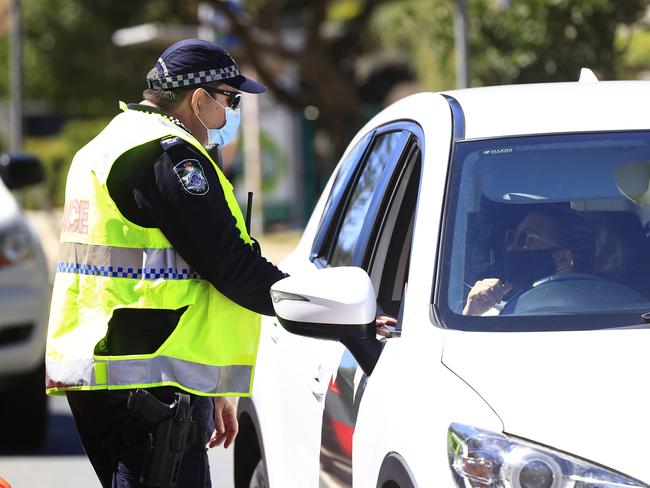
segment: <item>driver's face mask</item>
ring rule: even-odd
[[[554,274],[556,270],[553,254],[557,249],[551,249],[549,250],[527,250],[505,251],[504,255],[503,278],[504,281],[513,285],[512,289],[509,293],[510,296],[529,288],[537,281],[546,277]]]

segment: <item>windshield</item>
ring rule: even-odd
[[[453,152],[448,205],[444,226],[444,239],[435,307],[445,327],[467,330],[503,331],[522,330],[574,330],[625,326],[642,323],[641,314],[650,310],[650,132],[618,132],[506,138],[456,143]]]

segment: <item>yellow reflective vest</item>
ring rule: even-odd
[[[206,396],[250,396],[260,332],[260,316],[231,301],[196,273],[175,250],[159,229],[141,227],[123,216],[108,193],[106,182],[114,162],[127,151],[149,142],[172,136],[181,138],[201,152],[214,166],[243,241],[250,244],[241,211],[233,194],[232,186],[198,141],[187,132],[162,115],[126,109],[123,105],[125,111],[116,116],[102,132],[75,155],[67,178],[65,212],[50,314],[46,358],[47,375],[46,388],[48,394],[60,394],[66,390],[97,390],[163,386],[177,386],[188,392]],[[124,308],[177,310],[187,306],[173,332],[154,353],[113,356],[95,355],[95,348],[101,349],[113,311]]]

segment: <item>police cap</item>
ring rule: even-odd
[[[219,81],[244,92],[253,93],[261,93],[267,90],[265,85],[242,75],[236,63],[227,51],[220,46],[209,41],[198,39],[185,39],[172,45],[164,51],[157,61],[155,67],[158,74],[158,80],[147,80],[149,88],[155,89],[170,90],[186,88],[203,85],[212,82]]]

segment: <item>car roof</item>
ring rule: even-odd
[[[361,132],[366,132],[374,127],[399,119],[412,119],[426,126],[434,105],[434,99],[439,100],[440,95],[454,98],[458,103],[454,116],[459,116],[458,107],[462,110],[465,128],[464,139],[475,139],[533,134],[537,134],[650,129],[650,81],[608,81],[604,82],[570,82],[495,86],[446,91],[438,93],[425,92],[409,96],[389,106],[372,119]]]
[[[465,122],[465,138],[469,139],[513,135],[593,131],[650,129],[650,81],[613,81],[609,82],[573,82],[498,86],[448,91],[443,93],[457,100],[464,114]]]

